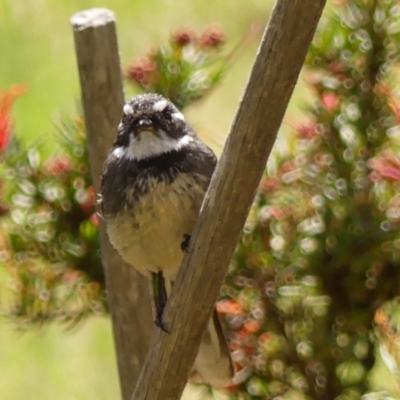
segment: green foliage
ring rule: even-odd
[[[42,162],[36,148],[26,149],[22,148],[15,137],[9,147],[1,167],[4,198],[9,210],[1,222],[3,240],[2,259],[13,278],[14,302],[10,310],[11,314],[22,318],[30,323],[56,319],[76,322],[81,317],[89,313],[101,313],[105,312],[104,291],[104,281],[100,258],[97,227],[98,217],[94,209],[94,194],[87,162],[88,157],[83,119],[73,121],[63,122],[59,129],[60,154]]]
[[[199,35],[188,29],[180,29],[172,34],[167,44],[151,51],[139,60],[135,61],[127,68],[126,75],[127,79],[142,91],[160,93],[171,100],[178,108],[182,109],[193,102],[202,98],[220,81],[223,76],[233,52],[225,54],[222,53],[222,48],[225,41],[225,34],[217,27],[210,27]]]

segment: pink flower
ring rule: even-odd
[[[212,48],[217,48],[221,46],[226,40],[225,34],[220,27],[216,26],[212,26],[208,28],[202,33],[202,34],[200,38],[200,43],[203,47]]]
[[[274,218],[279,220],[285,218],[286,214],[284,210],[280,207],[275,205],[270,205],[265,207],[264,206],[263,212],[264,218],[265,220],[269,219]]]
[[[276,178],[265,177],[261,182],[260,184],[260,188],[265,191],[267,192],[272,191],[278,188],[279,186],[279,180]]]
[[[336,60],[330,63],[328,67],[328,68],[331,72],[336,73],[342,72],[346,70],[346,66],[340,61]]]
[[[82,273],[79,271],[73,270],[69,270],[64,274],[62,280],[63,278],[64,283],[68,284],[69,283],[73,283],[75,282],[82,277]]]
[[[293,161],[285,161],[282,165],[280,169],[280,172],[285,173],[293,171],[295,169],[295,165]]]
[[[323,93],[322,98],[321,100],[324,107],[328,112],[332,112],[336,110],[338,107],[340,103],[340,101],[339,97],[336,93],[332,92],[327,92]]]
[[[228,300],[222,300],[217,303],[217,309],[218,313],[225,314],[229,314],[236,315],[241,314],[244,312],[242,306],[232,299]]]
[[[57,157],[49,159],[45,164],[44,168],[47,174],[54,176],[56,176],[60,175],[65,172],[69,172],[72,168],[73,166],[71,159],[66,156],[59,156],[61,157]]]
[[[171,39],[173,43],[177,45],[179,47],[183,47],[193,41],[196,37],[193,31],[189,29],[183,28],[177,30],[171,35]]]
[[[96,197],[96,195],[95,190],[93,186],[89,186],[87,189],[87,197],[85,202],[81,204],[81,209],[86,213],[90,213],[93,209],[95,203]],[[95,221],[91,221],[92,223]]]
[[[94,212],[90,217],[89,219],[93,226],[98,226],[100,219],[100,218],[97,212]]]
[[[146,57],[134,62],[128,67],[126,73],[126,77],[131,80],[135,81],[141,85],[146,85],[152,81],[153,81],[155,72],[157,68],[156,64],[150,57]]]
[[[389,180],[400,181],[400,158],[395,154],[391,151],[384,151],[376,157],[370,160],[369,167],[374,170],[374,172],[378,173],[381,177]],[[378,180],[376,174],[372,173],[370,177],[374,180]]]
[[[312,123],[308,123],[310,124],[304,124],[297,127],[296,132],[297,136],[301,138],[302,139],[310,139],[314,138],[317,134],[316,125]]]

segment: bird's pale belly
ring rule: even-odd
[[[199,207],[197,199],[199,192],[192,192],[193,186],[189,196],[182,188],[178,181],[170,186],[158,184],[157,190],[153,190],[141,198],[132,209],[126,209],[107,221],[107,227],[110,241],[125,261],[147,276],[151,272],[163,271],[167,279],[174,280],[176,276],[184,254],[181,247],[185,234],[191,234],[197,217]]]

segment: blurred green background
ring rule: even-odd
[[[139,0],[132,2],[125,0],[116,1],[108,0],[62,0],[57,2],[49,0],[0,0],[0,87],[4,88],[14,83],[27,83],[30,87],[29,93],[21,98],[16,105],[14,112],[18,132],[31,140],[37,138],[46,139],[45,152],[52,151],[52,124],[60,114],[73,112],[79,99],[79,90],[72,31],[69,21],[70,16],[76,12],[90,7],[105,7],[114,11],[117,18],[122,63],[125,67],[131,59],[141,55],[155,45],[165,42],[170,32],[181,26],[200,30],[211,24],[218,23],[225,30],[232,45],[238,41],[254,22],[266,23],[273,2],[269,0],[238,0],[234,2],[216,1],[210,4],[197,0],[183,2],[176,0]],[[244,49],[224,83],[213,95],[212,101],[205,102],[189,115],[191,122],[213,135],[218,137],[228,129],[250,69],[258,43],[256,39],[253,44]]]
[[[266,24],[273,4],[273,0],[238,0],[229,2],[218,0],[211,3],[197,0],[183,2],[178,0],[121,0],[117,1],[107,0],[0,0],[0,88],[4,89],[13,84],[28,84],[31,90],[17,101],[13,113],[17,133],[28,143],[32,141],[43,143],[42,152],[48,155],[56,151],[54,125],[60,116],[74,113],[79,102],[79,90],[72,32],[69,21],[70,16],[76,12],[90,7],[105,7],[113,10],[117,16],[120,47],[123,66],[152,47],[166,41],[171,31],[183,26],[200,31],[211,24],[219,24],[226,32],[229,40],[228,47],[237,43],[253,23]],[[113,350],[110,321],[105,318],[91,318],[72,330],[67,330],[61,326],[50,326],[31,332],[18,332],[16,326],[10,321],[0,320],[0,396],[2,400],[31,398],[37,400],[62,399],[119,399],[116,365]],[[244,48],[221,85],[208,99],[191,107],[186,115],[196,128],[217,151],[221,149],[248,77],[258,45],[258,38]],[[305,90],[303,85],[298,86],[282,130],[288,130],[299,114],[299,108]],[[1,270],[0,283],[0,304],[4,307],[7,302],[7,275]]]

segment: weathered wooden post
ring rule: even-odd
[[[210,317],[222,283],[248,213],[287,106],[291,96],[326,0],[277,0],[270,21],[266,30],[246,89],[232,126],[231,132],[205,198],[200,216],[191,239],[190,249],[183,262],[164,313],[164,323],[169,333],[158,331],[131,400],[178,400],[184,388],[188,372],[194,360],[203,332]]]
[[[91,171],[97,194],[99,191],[100,177],[103,163],[115,137],[116,129],[120,119],[124,100],[123,88],[114,14],[110,11],[103,9],[91,9],[72,15],[71,22],[73,27],[88,140]],[[154,330],[148,292],[148,283],[131,267],[123,262],[110,244],[102,222],[100,228],[101,249],[106,278],[108,304],[111,312],[122,395],[125,400],[129,399],[145,359]]]

